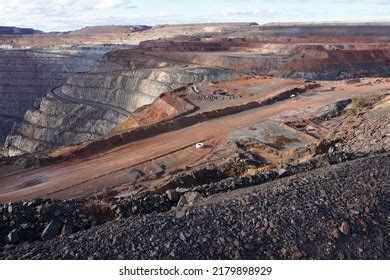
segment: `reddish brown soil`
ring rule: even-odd
[[[119,132],[124,131],[142,126],[145,126],[161,122],[181,115],[193,111],[196,107],[183,99],[177,96],[175,92],[169,92],[163,94],[154,102],[150,105],[145,106],[139,109],[124,120],[114,131]]]

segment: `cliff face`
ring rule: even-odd
[[[36,103],[38,104],[41,97],[45,96],[50,89],[64,83],[68,77],[75,73],[82,72],[90,68],[96,60],[102,57],[110,48],[93,49],[79,48],[64,49],[58,48],[49,48],[51,49],[31,50],[0,50],[0,145],[3,145],[6,136],[10,131],[14,124],[22,120],[25,113]]]
[[[59,88],[55,90],[49,90],[47,96],[43,98],[39,105],[27,112],[22,123],[16,127],[6,140],[5,147],[7,157],[39,151],[65,145],[74,144],[93,139],[108,133],[116,127],[133,112],[144,105],[150,104],[154,101],[163,93],[191,83],[213,80],[225,80],[239,75],[231,71],[195,66],[184,66],[156,58],[150,59],[146,65],[142,65],[142,61],[132,59],[116,61],[117,57],[111,53],[92,66],[90,71],[73,75]]]

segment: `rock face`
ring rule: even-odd
[[[93,139],[107,134],[127,117],[126,112],[130,113],[145,105],[150,104],[158,98],[162,93],[190,84],[204,81],[223,80],[229,79],[238,75],[232,71],[194,66],[184,67],[162,59],[138,57],[131,57],[124,61],[119,59],[115,53],[111,53],[91,67],[91,71],[74,75],[67,80],[60,90],[61,92],[59,96],[50,91],[37,107],[27,112],[24,117],[24,121],[7,137],[5,147],[7,156],[12,156],[39,151],[65,145],[74,144]]]
[[[50,89],[64,83],[68,77],[75,73],[88,70],[95,61],[112,48],[70,49],[53,49],[29,50],[4,50],[0,52],[0,144],[4,143],[5,138],[15,124],[21,122],[25,113],[36,104],[39,104],[41,97],[45,96]]]

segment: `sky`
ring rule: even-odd
[[[302,0],[199,0],[192,1],[185,0],[0,0],[0,26],[7,26],[30,27],[44,31],[63,31],[79,29],[86,26],[103,25],[123,25],[144,24],[148,25],[163,24],[213,22],[255,22],[259,23],[280,22],[309,22],[340,21],[344,22],[367,21],[390,21],[390,0],[330,0],[326,1]]]

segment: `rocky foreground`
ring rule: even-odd
[[[389,218],[390,198],[389,194],[390,168],[390,153],[385,153],[301,174],[254,187],[208,197],[197,205],[160,214],[153,214],[110,222],[98,227],[66,237],[57,238],[47,242],[38,242],[3,251],[0,256],[5,259],[385,259],[389,259]]]

